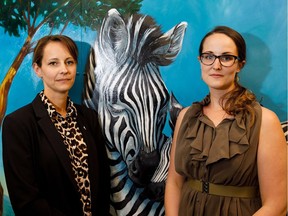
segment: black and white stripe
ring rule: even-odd
[[[100,122],[106,138],[107,150],[110,159],[112,192],[111,197],[112,215],[164,215],[163,194],[169,163],[169,158],[171,143],[171,137],[166,137],[162,132],[166,121],[166,117],[169,110],[170,100],[169,93],[163,81],[158,67],[171,64],[180,51],[187,24],[183,22],[175,26],[164,35],[151,17],[135,14],[124,20],[117,10],[111,9],[104,20],[95,45],[90,57],[90,68],[88,68],[85,83],[84,102],[87,106],[95,109],[99,114]]]
[[[281,125],[286,139],[287,145],[288,143],[288,119],[287,121],[281,122]]]

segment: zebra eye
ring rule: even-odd
[[[124,109],[121,105],[117,104],[109,104],[109,106],[108,106],[110,111],[113,113],[119,113],[123,112]]]

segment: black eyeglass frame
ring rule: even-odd
[[[240,61],[239,60],[241,59],[237,56],[229,54],[225,54],[217,56],[217,55],[210,53],[201,53],[199,57],[199,58],[201,62],[202,63],[207,66],[211,66],[216,60],[218,58],[221,65],[221,66],[226,67],[230,67],[234,65],[236,60]],[[235,58],[234,59],[234,60],[232,64],[228,66],[224,65],[223,64],[221,60],[221,56],[222,58],[223,56],[227,56]],[[214,61],[210,64],[208,64],[204,63],[202,59],[204,58],[202,56],[204,55],[209,55],[214,57]]]

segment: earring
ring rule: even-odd
[[[238,76],[238,72],[235,77],[235,80],[238,84],[240,80],[240,77]]]

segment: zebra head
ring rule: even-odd
[[[144,187],[149,184],[159,166],[161,160],[161,150],[165,149],[169,151],[170,147],[165,147],[168,138],[162,133],[166,120],[166,116],[169,109],[169,93],[163,81],[159,70],[159,66],[165,66],[171,64],[181,50],[183,38],[188,23],[183,22],[175,26],[165,33],[162,33],[159,27],[150,16],[135,14],[125,19],[115,9],[111,9],[103,22],[93,51],[90,56],[90,73],[87,74],[85,85],[84,102],[87,106],[95,109],[99,114],[100,122],[107,141],[107,148],[111,160],[123,160],[127,166],[117,166],[117,173],[128,173],[129,177],[137,186]],[[166,168],[169,161],[166,161]]]

